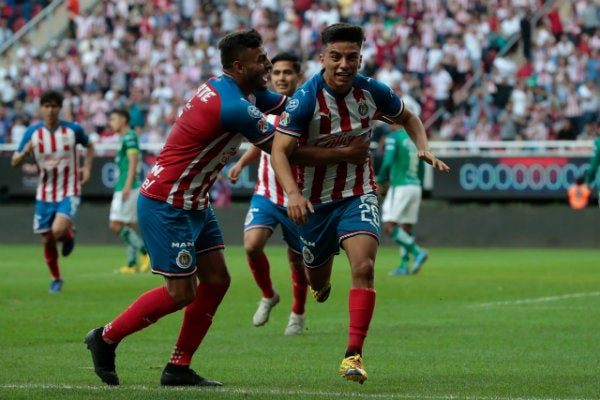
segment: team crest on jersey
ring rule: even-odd
[[[309,264],[313,262],[314,260],[314,256],[308,247],[304,246],[302,250],[302,253],[304,261]]]
[[[286,111],[284,111],[281,115],[281,117],[279,123],[282,126],[287,126],[291,121],[291,115]]]
[[[257,128],[260,132],[265,133],[267,132],[269,128],[269,124],[265,118],[264,117],[260,117],[262,118],[257,122]]]
[[[176,261],[177,265],[182,269],[187,269],[191,267],[192,263],[192,257],[191,253],[187,250],[180,250],[177,256]]]
[[[289,101],[286,106],[286,111],[288,111],[290,112],[294,110],[299,106],[299,102],[298,99],[293,99]]]
[[[260,111],[256,106],[252,105],[250,105],[247,110],[248,110],[248,114],[253,118],[257,119],[262,117],[262,113]]]
[[[359,114],[363,117],[367,115],[368,111],[368,107],[367,103],[365,99],[362,99],[358,101],[358,110]]]

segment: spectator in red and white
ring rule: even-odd
[[[441,63],[438,63],[434,68],[431,75],[429,84],[433,90],[433,96],[435,100],[436,109],[442,108],[449,112],[448,103],[451,101],[451,90],[453,86],[453,81],[450,75],[443,67]]]
[[[571,82],[578,84],[582,84],[586,79],[586,68],[587,60],[588,56],[578,48],[575,48],[572,53],[567,59],[567,66],[568,76]]]
[[[576,128],[579,133],[583,130],[584,121],[583,118],[582,98],[577,91],[577,85],[573,82],[568,82],[567,85],[568,90],[565,99],[564,97],[563,110],[564,116],[571,120],[572,125]]]
[[[428,51],[423,45],[422,41],[419,37],[413,36],[412,39],[412,45],[408,48],[407,55],[407,60],[405,70],[410,74],[418,77],[420,82],[421,82],[421,86],[424,86],[424,79],[427,72],[427,63]]]
[[[444,55],[443,51],[442,51],[440,43],[435,41],[432,48],[428,50],[427,59],[427,72],[432,73],[436,65],[440,64]]]
[[[510,95],[510,100],[513,105],[513,114],[518,118],[526,118],[528,114],[529,110],[532,105],[532,96],[527,87],[525,79],[518,79]]]
[[[572,54],[573,50],[574,52],[575,47],[574,43],[571,41],[566,33],[565,33],[561,35],[559,41],[553,46],[556,48],[557,54],[560,57],[567,57]]]

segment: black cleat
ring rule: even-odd
[[[119,379],[115,369],[115,353],[116,345],[109,345],[102,339],[103,327],[99,327],[90,331],[85,338],[85,342],[91,353],[95,371],[98,376],[105,383],[109,385],[119,385]]]
[[[71,238],[63,242],[61,252],[62,256],[66,257],[67,256],[71,254],[75,246],[75,242],[74,233],[71,233]]]
[[[311,288],[310,288],[312,296],[314,297],[317,302],[321,303],[325,302],[328,298],[330,294],[331,290],[331,286],[330,282],[327,282],[324,287],[319,290],[315,290]]]
[[[213,381],[203,378],[188,366],[177,366],[169,364],[162,372],[160,380],[160,384],[164,386],[222,386],[222,383],[217,381]]]

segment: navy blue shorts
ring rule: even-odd
[[[295,252],[300,253],[301,249],[299,235],[297,227],[288,216],[286,208],[278,205],[274,203],[267,198],[261,195],[254,194],[251,199],[250,206],[245,220],[244,227],[244,232],[257,228],[265,228],[274,231],[279,223],[282,229],[284,239],[288,246]]]
[[[169,277],[183,277],[193,275],[197,269],[195,255],[224,248],[223,236],[217,219],[212,208],[200,210],[183,210],[165,202],[154,200],[140,194],[138,198],[137,206],[139,227],[151,260],[152,269],[154,273]]]
[[[305,265],[310,268],[315,268],[322,265],[335,255],[339,254],[341,243],[346,239],[358,235],[364,234],[372,236],[378,241],[381,233],[380,218],[380,210],[378,200],[374,193],[351,197],[322,204],[314,205],[315,213],[309,213],[309,221],[299,226],[300,237],[302,246],[302,253]]]

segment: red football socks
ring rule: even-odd
[[[181,309],[173,300],[169,294],[165,286],[162,286],[151,290],[143,294],[139,297],[120,315],[104,327],[103,338],[115,343],[119,343],[123,338],[148,326],[157,321],[162,317]]]
[[[248,263],[251,271],[257,284],[261,290],[263,298],[272,298],[275,294],[270,276],[270,265],[267,257],[264,252],[254,259],[247,258]]]
[[[53,279],[60,279],[61,275],[58,263],[58,253],[57,248],[55,242],[51,244],[44,244],[44,252],[45,260],[49,269],[51,275]]]
[[[222,285],[206,284],[200,283],[198,286],[196,296],[193,302],[186,307],[182,325],[179,336],[172,354],[169,363],[176,365],[190,365],[193,355],[202,341],[211,325],[217,309],[228,289],[228,285]]]
[[[350,316],[349,331],[349,339],[346,354],[354,353],[358,354],[362,354],[362,348],[368,330],[375,306],[376,293],[374,289],[364,288],[351,288],[349,296],[349,312]]]
[[[305,270],[299,271],[292,269],[292,278],[294,301],[292,309],[295,314],[302,315],[305,313],[305,307],[307,295],[308,281]]]

